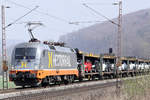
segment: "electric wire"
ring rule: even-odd
[[[29,12],[18,18],[14,21],[6,26],[5,28],[6,28],[14,24],[18,21],[25,17],[25,16],[29,14],[38,8],[38,6],[36,6],[36,7],[30,10]]]
[[[87,2],[84,4],[94,5],[98,5],[105,6],[108,5],[106,6],[114,5],[114,3],[106,3],[94,2]]]
[[[57,20],[62,21],[67,23],[70,22],[62,18],[52,15],[48,13],[42,12],[38,10],[35,12],[37,12],[44,15],[48,16]],[[21,4],[19,4],[15,2],[10,0],[6,0],[6,1],[15,5],[26,9],[31,10],[30,8],[25,6]]]
[[[100,16],[106,19],[110,22],[118,26],[119,24],[116,23],[110,19],[99,12],[92,8],[87,5],[88,4],[83,3],[83,5],[87,8],[91,10]]]
[[[77,21],[75,22],[69,22],[69,24],[76,24],[77,25],[81,23],[99,23],[104,21]]]

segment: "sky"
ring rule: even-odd
[[[117,2],[119,1],[117,0],[0,0],[0,5],[3,5],[11,7],[5,9],[6,22],[6,26],[11,23],[12,23],[17,19],[25,14],[37,6],[38,6],[38,8],[11,26],[7,28],[6,27],[7,41],[13,43],[13,41],[27,41],[31,38],[30,37],[27,30],[28,28],[26,23],[34,21],[43,23],[43,26],[38,27],[33,30],[34,36],[43,41],[46,40],[52,40],[57,41],[61,35],[62,35],[87,27],[97,23],[82,23],[78,25],[70,24],[68,23],[70,22],[83,21],[104,21],[106,20],[102,17],[96,14],[84,6],[83,7],[83,3],[85,3],[89,6],[101,13],[109,18],[114,18],[118,17],[118,6],[112,5],[112,3]],[[148,8],[150,8],[150,0],[123,0],[123,15],[140,10]],[[0,27],[0,31],[1,33],[1,29]],[[1,40],[1,36],[0,34],[0,38]],[[0,15],[1,17],[1,12]],[[1,18],[0,21],[1,23]]]

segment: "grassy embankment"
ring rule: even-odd
[[[150,100],[150,76],[142,76],[144,77],[134,79],[132,80],[125,80],[123,81],[123,85],[121,91],[122,89],[122,95],[126,95],[124,99],[129,100]]]
[[[104,88],[102,92],[104,93],[102,94],[99,93],[101,92],[95,92],[97,93],[92,92],[93,94],[91,95],[95,95],[91,98],[95,100],[150,100],[150,75],[144,75],[146,76],[142,76],[134,77],[130,79],[120,79],[122,80],[122,84],[119,92],[118,93],[117,95],[116,92],[116,87],[114,87]],[[87,99],[87,100],[91,100],[92,99]]]
[[[15,88],[16,87],[14,83],[12,82],[8,82],[9,89],[10,88]],[[4,88],[3,87],[2,75],[1,77],[0,75],[0,89]]]

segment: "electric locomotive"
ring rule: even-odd
[[[47,42],[42,43],[38,41],[31,41],[27,43],[23,43],[16,45],[13,51],[12,56],[11,65],[12,69],[10,70],[9,75],[10,81],[14,81],[14,83],[18,86],[35,86],[48,84],[58,82],[62,82],[74,81],[75,77],[78,77],[77,60],[77,58],[75,50],[71,48],[65,47],[52,45]]]

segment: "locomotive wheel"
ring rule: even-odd
[[[62,79],[64,84],[67,85],[69,82],[69,76],[64,76],[63,79]]]
[[[41,86],[44,87],[48,86],[48,83],[41,83]]]
[[[57,85],[60,85],[61,84],[60,80],[58,83],[57,81]]]
[[[66,85],[70,82],[68,80],[64,80],[64,84]]]
[[[79,82],[82,82],[83,80],[83,78],[81,77],[79,77]]]
[[[46,79],[48,78],[44,78],[41,83],[41,86],[44,87],[48,86],[49,84],[48,80]]]

